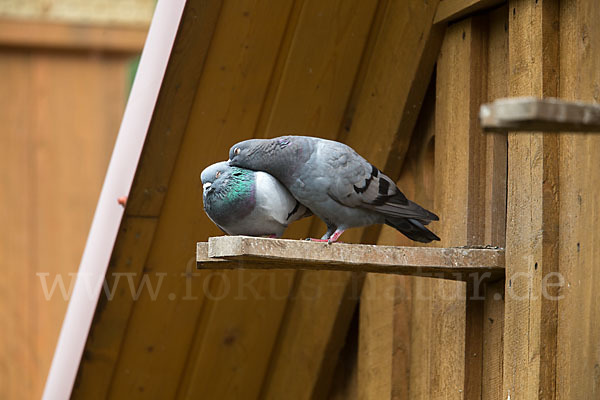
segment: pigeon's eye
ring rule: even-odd
[[[234,150],[234,154],[237,155],[239,155],[241,151],[241,149],[239,148],[235,148]]]
[[[215,178],[217,178],[221,175],[221,171],[217,171],[215,175]]]

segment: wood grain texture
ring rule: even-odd
[[[450,26],[447,31],[438,61],[437,73],[436,134],[435,160],[436,168],[436,183],[435,204],[441,218],[439,233],[444,246],[480,244],[484,241],[484,226],[481,222],[485,214],[485,139],[476,121],[478,105],[485,96],[486,46],[486,27],[482,19],[470,18]],[[433,285],[432,328],[437,343],[431,349],[432,364],[436,369],[431,377],[430,398],[473,398],[479,396],[481,391],[482,351],[482,339],[481,332],[483,301],[474,295],[473,280],[468,285],[457,283],[437,282]]]
[[[551,284],[559,284],[557,295],[562,297],[558,301],[557,351],[556,372],[556,397],[560,399],[579,398],[598,398],[600,394],[600,355],[597,345],[600,341],[600,298],[597,294],[600,289],[600,240],[599,224],[600,214],[600,172],[597,167],[600,163],[600,136],[596,134],[565,134],[559,135],[560,149],[559,164],[560,168],[559,193],[560,206],[559,225],[559,271],[562,277],[562,281],[555,277],[546,281]],[[563,2],[560,9],[560,86],[559,97],[566,100],[597,102],[600,79],[600,58],[596,50],[600,44],[600,28],[593,22],[600,13],[600,5],[597,1]]]
[[[558,157],[559,145],[557,135],[542,133],[509,133],[508,167],[507,228],[506,236],[507,264],[506,292],[504,351],[503,397],[520,398],[556,398],[556,357],[557,303],[542,294],[544,277],[558,270]],[[558,88],[558,6],[556,2],[542,1],[537,4],[527,1],[509,1],[509,96],[556,97]],[[558,287],[554,287],[548,292],[554,296]]]
[[[507,145],[507,135],[503,133],[486,133],[485,206],[485,223],[484,234],[485,242],[505,248],[506,240]],[[502,397],[503,381],[504,281],[500,280],[486,285],[484,292],[483,329],[483,362],[481,399],[497,399]],[[487,100],[505,96],[508,92],[508,7],[500,7],[488,15],[487,72]]]
[[[21,49],[25,48],[57,50],[71,50],[88,52],[97,51],[137,55],[142,51],[148,30],[147,26],[132,27],[120,26],[97,26],[81,24],[25,20],[13,20],[0,18],[0,46]]]
[[[205,265],[211,268],[235,268],[252,266],[253,268],[274,269],[288,268],[293,269],[323,269],[400,274],[412,274],[450,279],[465,280],[471,278],[468,274],[489,272],[488,277],[493,274],[502,276],[503,264],[503,249],[410,247],[363,245],[338,243],[332,244],[293,240],[260,238],[243,236],[222,236],[209,238],[208,258],[214,258],[232,260],[232,264],[221,263],[215,264],[210,262]],[[203,266],[202,252],[198,251],[196,262]]]
[[[386,399],[391,398],[393,358],[393,346],[395,286],[395,278],[379,274],[368,274],[365,280],[365,284],[361,293],[359,334],[358,359],[359,370],[358,379],[358,398],[367,400],[372,399]]]

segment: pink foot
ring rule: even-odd
[[[326,242],[329,244],[336,242],[342,234],[343,234],[344,230],[336,230],[329,239],[322,239],[308,238],[304,240],[315,242]]]
[[[124,207],[126,206],[127,200],[127,196],[122,196],[117,199],[118,204]]]
[[[344,230],[339,230],[339,229],[335,231],[332,236],[328,239],[328,243],[332,243],[337,242],[337,241],[339,238],[344,232]]]

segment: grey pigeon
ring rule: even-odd
[[[306,207],[299,203],[279,181],[267,173],[229,166],[226,160],[212,165],[204,169],[201,174],[201,178],[203,185],[203,197],[204,209],[209,218],[224,232],[231,235],[242,235],[280,237],[289,223],[312,214]]]
[[[436,215],[407,199],[390,178],[382,173],[347,145],[334,141],[319,138],[303,136],[284,136],[272,139],[254,139],[243,141],[231,147],[229,154],[229,164],[258,171],[265,171],[272,175],[285,185],[292,195],[326,223],[328,229],[322,239],[334,243],[347,228],[383,223],[393,227],[411,239],[419,242],[428,243],[439,238],[425,227],[430,221],[439,220]]]

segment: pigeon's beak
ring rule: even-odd
[[[231,165],[231,159],[227,159],[229,160],[227,161],[228,165]]]
[[[208,182],[204,184],[203,185],[203,190],[205,191],[209,189],[211,187],[212,183]]]

